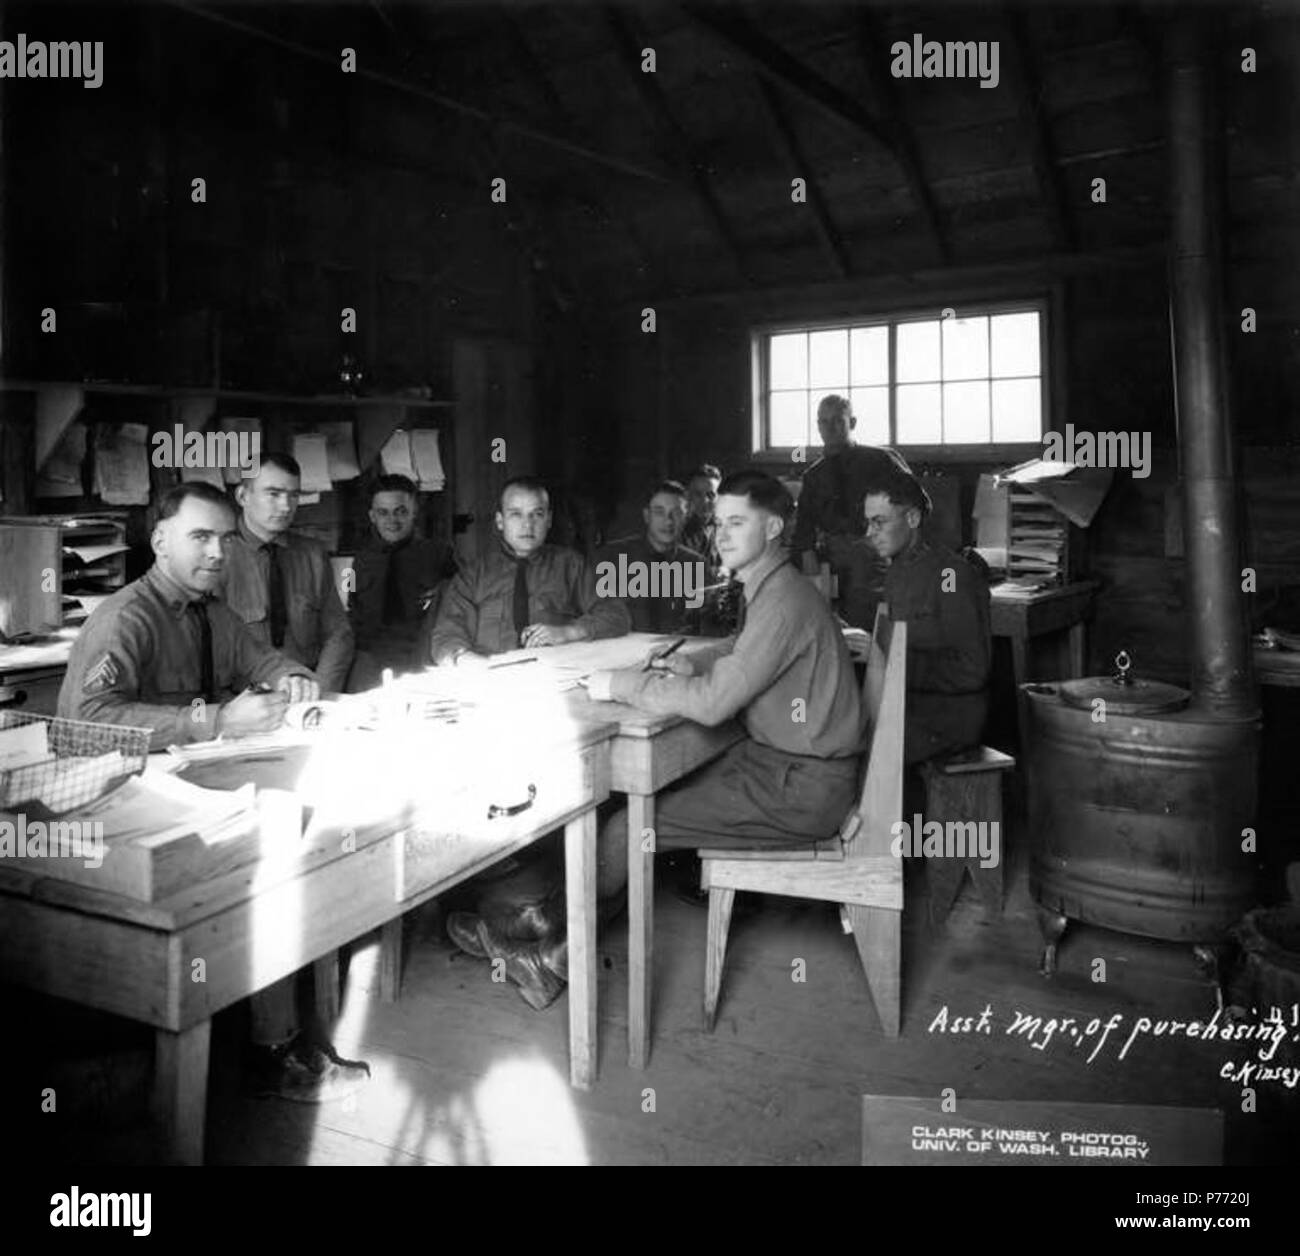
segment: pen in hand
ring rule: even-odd
[[[647,671],[651,670],[655,662],[666,660],[682,646],[686,643],[687,638],[679,638],[660,654],[652,654],[647,660],[642,670]]]

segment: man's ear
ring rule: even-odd
[[[922,511],[918,508],[914,507],[909,507],[907,513],[907,518],[908,526],[914,531],[919,530],[923,521],[924,516]]]
[[[235,499],[241,509],[244,507],[247,494],[247,482],[242,480],[235,488]]]
[[[784,532],[785,522],[779,515],[773,514],[769,514],[766,521],[765,530],[766,538],[770,541],[777,538]]]
[[[504,533],[504,517],[501,511],[499,509],[495,514],[495,525],[498,531]]]

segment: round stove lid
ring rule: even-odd
[[[1189,691],[1167,683],[1148,680],[1137,680],[1121,683],[1110,677],[1100,676],[1060,682],[1057,688],[1063,700],[1072,706],[1090,708],[1097,699],[1104,700],[1108,711],[1118,714],[1152,714],[1183,709],[1191,699]]]

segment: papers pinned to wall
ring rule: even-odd
[[[353,424],[349,421],[318,424],[327,444],[328,476],[333,483],[355,479],[360,473],[355,446]]]
[[[381,449],[381,463],[385,474],[403,475],[413,480],[417,478],[413,463],[409,433],[399,427],[391,435]]]
[[[35,491],[36,497],[78,497],[83,494],[82,469],[87,445],[85,424],[75,419],[63,431],[56,445],[39,469]]]
[[[261,432],[261,419],[252,417],[223,416],[220,421],[221,430],[227,432],[246,433],[250,435]],[[237,485],[242,482],[243,477],[240,468],[235,466],[227,466],[222,469],[225,485]]]
[[[446,481],[439,450],[439,431],[428,429],[418,429],[410,432],[412,456],[418,486],[423,491],[442,491],[445,487]]]
[[[436,430],[426,429],[408,430],[399,428],[393,432],[381,450],[381,460],[385,474],[403,475],[415,481],[420,491],[443,491],[446,481],[439,450],[439,434]]]
[[[112,505],[147,505],[149,500],[149,461],[147,445],[148,429],[145,424],[125,423],[118,426],[103,424],[97,426],[95,440],[95,493],[106,503]]]
[[[330,491],[332,487],[328,464],[327,437],[319,434],[298,434],[293,439],[293,455],[301,470],[300,486],[304,501],[307,495]]]

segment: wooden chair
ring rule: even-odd
[[[709,892],[705,986],[705,1020],[710,1031],[715,1025],[731,913],[737,889],[839,903],[844,923],[851,929],[880,1021],[888,1037],[899,1034],[901,1002],[901,920],[903,905],[902,859],[891,854],[892,828],[902,814],[905,692],[906,624],[892,622],[883,606],[878,610],[863,688],[864,703],[871,733],[861,799],[834,837],[791,851],[701,849],[702,887]]]

